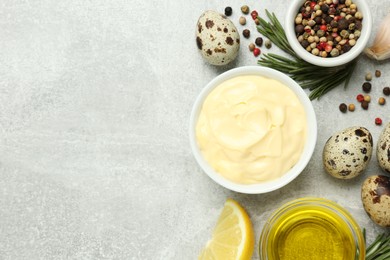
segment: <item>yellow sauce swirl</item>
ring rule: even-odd
[[[279,81],[261,76],[251,75],[244,75],[235,77],[225,81],[216,87],[206,98],[203,104],[196,127],[196,137],[200,148],[205,159],[219,174],[236,183],[250,184],[273,180],[283,175],[296,164],[300,157],[305,144],[307,127],[305,110],[293,91]]]

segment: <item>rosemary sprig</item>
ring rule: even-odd
[[[318,99],[340,84],[344,82],[344,88],[347,87],[357,63],[357,59],[354,60],[347,64],[335,67],[322,67],[310,64],[299,57],[290,46],[283,28],[274,13],[271,14],[268,10],[265,9],[269,22],[258,16],[259,24],[256,29],[263,35],[273,42],[273,43],[292,57],[291,59],[272,53],[264,54],[257,63],[260,65],[269,67],[290,75],[292,79],[298,82],[302,88],[308,88],[311,92],[309,96],[310,100]]]
[[[386,260],[390,259],[390,234],[380,234],[371,245],[366,248],[366,255],[365,259],[368,260]]]

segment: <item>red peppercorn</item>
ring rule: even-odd
[[[313,2],[310,3],[310,8],[313,10],[316,4],[317,3],[313,1]]]
[[[335,16],[334,20],[337,21],[343,18],[342,16]]]
[[[253,51],[254,56],[256,57],[260,55],[261,53],[260,49],[259,48],[255,48]]]
[[[327,31],[327,26],[323,24],[323,25],[320,26],[320,29],[324,31]]]
[[[321,43],[317,45],[317,48],[321,51],[323,51],[328,44],[325,42],[321,42]]]
[[[325,51],[328,52],[332,52],[330,51],[334,48],[330,45],[328,43],[325,47]]]
[[[362,94],[358,94],[360,95],[357,95],[356,100],[357,98],[357,101],[361,103],[362,102],[364,101],[364,96]]]
[[[258,12],[255,10],[254,9],[251,13],[251,16],[254,21],[258,16]]]
[[[375,118],[375,124],[377,125],[381,125],[382,123],[382,119],[380,118]]]

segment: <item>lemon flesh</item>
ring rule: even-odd
[[[199,256],[199,260],[244,260],[251,259],[254,247],[254,234],[251,221],[248,215],[244,209],[239,203],[232,199],[228,199],[225,203],[224,207],[213,231],[212,238],[209,240]]]

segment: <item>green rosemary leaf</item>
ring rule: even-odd
[[[264,54],[258,62],[259,65],[269,67],[280,71],[287,74],[301,85],[302,88],[306,88],[310,90],[310,99],[318,99],[330,91],[344,82],[344,89],[348,86],[350,79],[357,64],[356,59],[348,64],[336,67],[322,67],[313,65],[301,59],[294,51],[291,47],[281,24],[274,13],[271,13],[267,10],[265,10],[268,21],[258,16],[259,24],[256,28],[259,32],[270,40],[278,47],[291,56],[291,58],[287,58],[273,53]]]
[[[390,259],[390,235],[388,234],[381,234],[376,237],[376,238],[372,244],[366,248],[366,260],[386,260]]]

